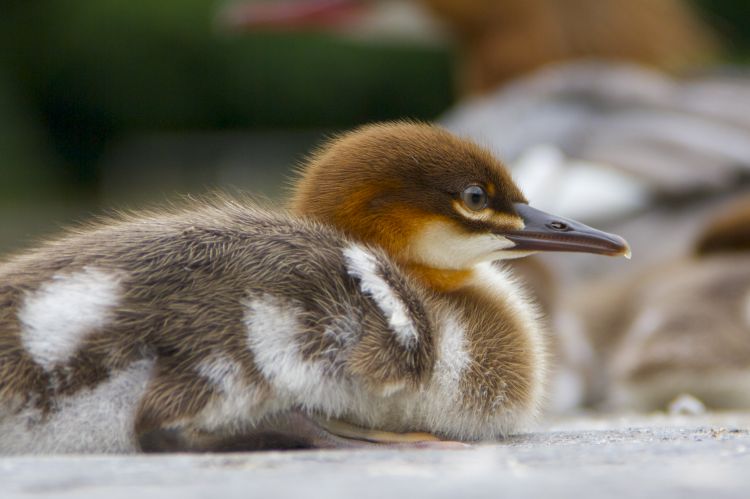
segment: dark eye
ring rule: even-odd
[[[468,208],[475,211],[479,211],[487,207],[488,199],[487,195],[484,189],[477,185],[473,185],[466,188],[461,195],[462,200]]]

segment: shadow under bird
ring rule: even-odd
[[[287,211],[270,212],[251,203],[218,197],[177,208],[129,215],[83,227],[6,260],[0,267],[0,453],[256,450],[274,448],[447,445],[437,439],[470,440],[498,438],[520,429],[533,417],[542,398],[545,367],[544,339],[533,304],[507,272],[491,262],[543,251],[572,251],[611,255],[630,255],[624,239],[530,208],[503,165],[487,151],[434,126],[407,122],[366,126],[332,140],[303,165]]]

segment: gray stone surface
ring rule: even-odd
[[[503,497],[565,498],[634,497],[684,498],[689,497],[750,497],[750,412],[683,417],[660,416],[628,417],[619,416],[581,417],[551,422],[535,432],[498,443],[478,445],[467,449],[431,450],[320,451],[219,455],[13,457],[0,459],[0,498],[93,498],[102,499],[278,497],[325,498],[437,497],[444,498]]]

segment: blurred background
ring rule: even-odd
[[[330,134],[368,122],[396,119],[433,120],[494,150],[506,162],[534,205],[622,234],[632,242],[635,259],[630,263],[570,255],[545,260],[547,271],[529,278],[552,325],[560,366],[551,404],[563,410],[580,404],[647,408],[662,407],[682,392],[699,393],[693,376],[718,379],[700,394],[703,400],[742,377],[739,393],[725,390],[713,405],[750,407],[750,261],[724,257],[724,250],[750,250],[750,204],[733,204],[750,193],[750,6],[744,0],[0,0],[0,254],[20,249],[72,222],[109,210],[136,208],[215,188],[246,191],[284,203],[283,188],[294,166]],[[709,324],[686,340],[674,329],[691,330],[683,324]],[[644,384],[667,386],[659,395],[639,393]],[[694,257],[706,248],[721,260]]]
[[[148,201],[161,201],[177,193],[200,192],[215,186],[240,188],[275,197],[289,168],[329,133],[371,121],[408,117],[429,120],[437,117],[454,102],[450,48],[407,40],[357,40],[322,29],[276,32],[229,29],[216,18],[228,3],[214,0],[64,0],[3,0],[0,4],[0,251],[17,248],[69,221],[106,208],[139,206]]]
[[[456,44],[447,36],[424,33],[436,27],[417,19],[417,8],[392,8],[390,25],[405,24],[388,32],[389,18],[379,21],[387,26],[347,31],[342,22],[308,26],[240,29],[220,19],[231,5],[227,1],[207,0],[3,0],[0,4],[0,251],[17,248],[69,221],[110,207],[135,207],[179,193],[198,192],[214,186],[231,186],[275,197],[289,168],[328,133],[371,121],[401,118],[436,120],[457,101],[462,92],[455,76],[460,66]],[[750,53],[750,18],[744,0],[704,0],[697,3],[701,17],[721,33],[725,43],[718,62],[743,63]]]

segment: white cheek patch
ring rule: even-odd
[[[82,271],[68,275],[56,275],[34,292],[27,296],[20,309],[18,317],[22,327],[21,342],[37,363],[46,369],[50,369],[57,364],[65,362],[75,353],[86,336],[104,327],[110,317],[112,309],[118,305],[120,294],[120,283],[117,276],[92,267],[87,267]]]
[[[468,234],[457,230],[447,223],[441,222],[431,222],[415,237],[411,250],[411,259],[415,261],[434,268],[451,269],[466,269],[484,261],[490,261],[509,257],[507,250],[514,248],[515,243],[502,236],[487,233],[483,234]]]
[[[341,384],[326,374],[325,366],[319,362],[304,359],[299,351],[299,341],[296,335],[304,330],[299,319],[305,311],[290,301],[267,295],[249,301],[244,320],[247,330],[248,346],[253,353],[259,369],[272,386],[279,397],[311,409],[323,409],[330,413],[339,413],[346,410],[349,404],[349,395]]]
[[[360,280],[360,286],[364,294],[371,296],[385,316],[390,326],[395,333],[398,340],[404,347],[411,348],[417,343],[418,335],[416,328],[410,318],[406,307],[384,279],[378,273],[378,262],[374,255],[359,245],[351,245],[342,252],[347,262],[347,270],[350,275]]]

